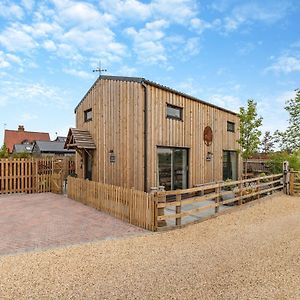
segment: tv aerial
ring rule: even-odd
[[[107,72],[107,69],[102,69],[101,66],[101,61],[99,61],[99,66],[95,69],[93,69],[93,72],[98,72],[99,74],[99,79],[101,76],[102,72]]]

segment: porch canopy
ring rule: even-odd
[[[89,151],[87,150],[92,150],[96,149],[96,146],[91,135],[89,131],[75,128],[70,128],[68,134],[64,147],[66,149],[73,149],[81,151],[84,150]]]

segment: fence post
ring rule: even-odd
[[[238,205],[242,205],[243,202],[241,196],[242,198],[243,192],[242,194],[243,186],[243,180],[241,180],[238,185],[239,193]]]
[[[289,194],[289,163],[288,161],[284,161],[283,164],[283,183],[284,187],[283,190],[285,194]]]
[[[290,195],[293,196],[294,196],[294,186],[295,174],[291,171],[294,169],[291,169],[290,176]]]
[[[217,188],[215,188],[215,192],[217,195],[215,199],[215,205],[216,203],[215,209],[215,213],[218,213],[219,211],[220,196],[221,190],[221,186],[219,182]]]
[[[176,205],[176,214],[180,214],[181,212],[181,194],[177,195],[176,196],[176,202],[180,202],[179,205]],[[180,226],[181,224],[181,215],[177,218],[176,219],[176,226]]]

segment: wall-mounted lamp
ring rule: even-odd
[[[116,161],[116,156],[113,150],[110,150],[109,153],[109,159],[110,163],[115,163]]]
[[[211,161],[213,157],[213,153],[211,152],[207,152],[206,160],[209,161]]]

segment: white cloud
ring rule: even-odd
[[[277,1],[265,2],[254,1],[252,2],[248,2],[234,6],[230,14],[224,18],[224,28],[226,32],[230,32],[236,30],[243,24],[253,24],[257,22],[261,22],[267,24],[272,24],[279,21],[286,16],[287,13],[290,9],[290,3],[287,1]]]
[[[22,19],[24,15],[24,13],[23,9],[19,6],[18,5],[9,3],[9,1],[2,1],[4,2],[0,2],[0,16],[11,19]]]
[[[184,54],[189,56],[193,56],[198,54],[200,50],[199,43],[199,38],[191,38],[186,41],[186,42],[184,50]]]
[[[265,69],[265,72],[271,71],[277,73],[283,73],[287,74],[293,72],[300,71],[300,59],[294,56],[290,55],[283,55],[279,57],[278,57],[276,61],[270,66]]]
[[[4,59],[4,58],[0,56],[0,68],[5,68],[10,67],[10,63],[5,60]]]
[[[64,72],[67,74],[71,75],[84,79],[91,79],[95,77],[92,74],[82,70],[70,69],[63,69],[63,73]]]
[[[105,0],[103,1],[98,1],[100,2],[100,6],[106,11],[116,16],[126,18],[137,20],[143,20],[148,19],[151,15],[151,5],[143,3],[139,1],[135,0]]]
[[[20,64],[22,63],[22,60],[17,56],[10,53],[4,53],[4,52],[0,50],[0,68],[7,68],[11,66],[11,63]]]
[[[220,94],[212,94],[212,95],[209,100],[209,102],[216,104],[218,106],[231,110],[235,112],[238,112],[239,108],[244,105],[243,104],[242,100],[239,97],[230,95]]]
[[[132,27],[126,29],[125,31],[133,40],[134,46],[134,50],[138,56],[139,60],[143,62],[146,62],[151,64],[156,63],[163,63],[167,61],[167,55],[166,50],[163,44],[163,39],[165,36],[164,29],[169,25],[167,21],[163,20],[156,20],[158,21],[150,22],[146,23],[145,27],[137,31],[137,30]]]
[[[34,41],[34,40],[30,35],[23,31],[17,28],[11,27],[9,27],[0,33],[0,44],[1,44],[10,51],[17,52],[25,52],[34,48],[37,47],[38,43]]]
[[[57,49],[56,44],[51,40],[46,40],[43,42],[43,46],[46,50],[51,51],[56,51]]]
[[[34,0],[22,0],[21,2],[23,6],[26,10],[31,11],[33,9],[34,5]]]
[[[198,9],[197,1],[193,0],[153,0],[147,3],[143,3],[139,1],[135,0],[100,0],[100,6],[106,11],[115,16],[116,19],[120,19],[145,20],[149,20],[153,21],[159,19],[164,19],[174,23],[185,24],[189,24],[190,19],[196,16]]]
[[[4,80],[0,81],[0,90],[1,88],[0,102],[3,106],[7,103],[18,105],[21,103],[32,104],[42,107],[47,106],[54,106],[62,108],[70,108],[69,105],[70,101],[66,95],[65,91],[59,88],[39,83],[19,81],[15,79],[16,80]]]
[[[12,62],[16,63],[17,64],[21,64],[22,62],[21,58],[13,54],[9,53],[6,54],[7,59],[11,61]]]
[[[219,27],[220,25],[221,27],[221,21],[220,19],[216,19],[212,22],[211,23],[203,20],[199,18],[192,18],[190,22],[190,27],[191,29],[196,31],[198,34],[202,34],[205,30],[210,29],[214,29]]]
[[[118,69],[116,73],[123,76],[133,76],[137,75],[137,69],[135,68],[124,65],[125,66],[123,66],[119,69]]]

